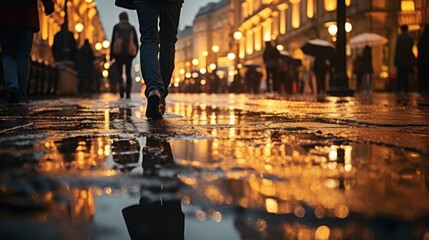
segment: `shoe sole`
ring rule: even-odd
[[[156,119],[162,118],[162,114],[159,111],[159,107],[160,99],[159,97],[154,95],[155,96],[150,96],[148,99],[148,103],[146,112],[146,116],[147,118]]]

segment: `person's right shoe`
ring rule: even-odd
[[[162,114],[160,110],[160,106],[161,96],[160,92],[158,90],[154,89],[149,92],[148,96],[146,113],[146,117],[152,119],[158,119],[162,118]]]
[[[18,89],[14,88],[12,88],[8,90],[8,95],[7,93],[6,101],[9,103],[18,103],[20,99],[19,96],[19,94]]]

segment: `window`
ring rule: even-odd
[[[332,11],[336,10],[337,6],[337,0],[324,0],[324,6],[326,11]]]
[[[414,11],[415,9],[415,4],[413,0],[402,0],[401,3],[401,10],[404,11]]]

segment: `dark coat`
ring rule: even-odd
[[[268,67],[276,67],[278,66],[278,62],[280,57],[280,53],[278,49],[269,42],[266,42],[266,46],[264,51],[263,54],[263,60],[267,68]]]
[[[0,0],[0,26],[6,26],[23,27],[32,29],[36,32],[40,31],[39,21],[38,0],[15,0],[11,1],[7,0]],[[46,4],[53,8],[54,4],[52,0],[43,0],[44,5],[47,6]]]
[[[414,65],[415,57],[412,51],[413,46],[414,42],[413,38],[410,36],[408,32],[402,32],[397,38],[396,46],[395,51],[395,55],[394,62],[395,66],[400,67],[411,67]]]
[[[421,64],[429,64],[429,24],[427,25],[426,25],[423,31],[420,39],[418,45],[418,62]]]
[[[66,29],[63,25],[61,30],[55,34],[53,43],[52,48],[53,55],[56,62],[67,60],[74,62],[76,59],[78,49],[77,48],[77,44],[72,32]],[[67,49],[69,50],[66,54],[65,50]],[[67,56],[64,55],[67,54]]]
[[[362,74],[371,74],[375,71],[373,70],[372,57],[372,48],[368,45],[364,47],[362,54]]]

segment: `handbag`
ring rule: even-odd
[[[128,9],[133,10],[137,9],[136,8],[133,0],[115,0],[115,5],[119,7]]]

